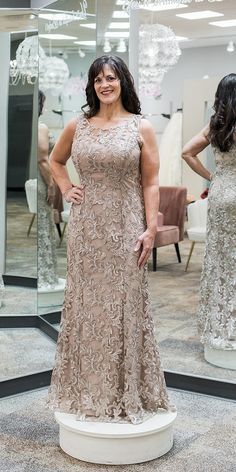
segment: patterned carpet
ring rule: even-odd
[[[184,392],[174,391],[170,392],[172,400],[176,403],[178,410],[178,415],[174,430],[174,446],[166,455],[160,458],[146,463],[126,466],[108,466],[92,464],[76,460],[65,454],[59,447],[58,428],[51,411],[45,408],[46,390],[41,390],[6,399],[0,400],[0,472],[158,472],[236,472],[235,446],[236,428],[236,403],[210,397]]]

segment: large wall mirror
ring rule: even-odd
[[[161,162],[160,186],[182,185],[187,188],[187,204],[201,198],[201,194],[208,188],[209,183],[189,169],[181,159],[181,149],[184,144],[207,124],[213,112],[214,96],[218,82],[225,75],[234,71],[235,54],[228,46],[230,41],[235,40],[235,31],[231,28],[221,28],[209,24],[212,19],[191,21],[181,16],[187,12],[198,13],[204,6],[193,2],[189,6],[185,5],[181,10],[170,6],[166,9],[141,10],[133,13],[137,27],[144,24],[147,31],[157,30],[160,24],[170,27],[179,38],[180,53],[175,65],[165,74],[159,89],[152,90],[150,83],[148,88],[140,87],[140,95],[143,113],[149,118],[155,128],[159,145]],[[200,280],[205,247],[204,241],[195,244],[187,271],[185,269],[192,242],[187,237],[188,222],[185,215],[185,232],[183,241],[179,245],[182,263],[178,263],[173,244],[157,248],[157,269],[154,273],[151,259],[149,266],[149,277],[154,318],[158,343],[164,369],[171,372],[184,374],[190,377],[201,377],[203,383],[216,379],[233,385],[236,381],[236,368],[223,368],[206,361],[197,328],[197,314]],[[232,2],[226,0],[214,6],[214,10],[228,19],[233,11]],[[201,156],[202,160],[212,172],[215,166],[212,150],[209,146]],[[136,47],[130,36],[129,46],[131,55]],[[140,36],[139,41],[140,50],[143,54],[142,39]],[[195,387],[202,384],[195,379]],[[150,56],[153,52],[150,43]],[[149,53],[146,46],[146,59]],[[176,171],[171,174],[173,167]]]
[[[9,10],[3,9],[0,14],[1,56],[4,72],[1,77],[1,123],[2,143],[1,166],[2,170],[1,181],[1,239],[0,243],[1,249],[1,271],[5,283],[5,287],[0,314],[27,314],[36,313],[37,307],[37,291],[31,287],[36,286],[37,268],[37,225],[36,221],[37,205],[36,185],[37,173],[36,157],[37,135],[34,130],[37,120],[37,109],[35,105],[35,99],[37,92],[37,71],[31,76],[31,69],[27,77],[22,73],[23,69],[17,71],[15,66],[16,54],[24,61],[22,43],[31,38],[37,41],[37,18],[27,10]],[[27,192],[30,181],[35,181],[34,208],[30,208]],[[33,66],[29,64],[29,69]]]
[[[85,88],[88,69],[96,55],[96,0],[90,0],[86,2],[78,2],[74,0],[53,2],[39,12],[39,39],[41,51],[46,55],[46,61],[40,62],[39,71],[39,86],[45,98],[42,114],[39,118],[39,127],[42,123],[47,126],[50,140],[49,152],[65,126],[70,119],[77,116],[81,113],[81,106],[85,104]],[[39,314],[60,310],[63,299],[66,271],[67,231],[67,225],[70,207],[62,198],[59,188],[55,185],[55,194],[52,205],[49,206],[46,197],[47,189],[41,174],[39,164],[39,186],[38,190],[39,206],[38,235],[38,280],[39,284],[38,299],[38,308]],[[67,165],[70,177],[74,184],[79,183],[79,178],[70,159]]]

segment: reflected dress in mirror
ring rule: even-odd
[[[147,265],[140,269],[137,264],[140,253],[134,251],[138,236],[144,232],[146,227],[144,205],[140,175],[140,157],[142,144],[139,129],[140,116],[134,115],[131,119],[124,120],[120,125],[108,129],[96,128],[83,116],[79,116],[72,148],[72,160],[80,176],[81,185],[85,185],[84,201],[80,204],[72,204],[68,230],[68,252],[67,283],[57,348],[55,366],[49,391],[49,404],[60,411],[76,414],[78,419],[138,423],[156,412],[159,408],[170,409],[170,405],[155,339],[149,299]]]
[[[200,302],[198,312],[198,323],[201,335],[201,340],[204,344],[216,349],[236,349],[236,142],[229,152],[221,152],[215,149],[216,168],[211,183],[208,196],[208,210],[207,231],[205,255],[201,279],[200,294]]]
[[[57,263],[56,246],[56,238],[52,204],[48,202],[48,187],[40,171],[40,167],[39,166],[38,179],[38,288],[54,288],[58,283]],[[55,143],[54,139],[48,132],[48,156],[50,153]]]

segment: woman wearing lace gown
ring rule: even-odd
[[[236,349],[236,220],[236,74],[229,74],[221,80],[216,91],[214,107],[215,112],[212,116],[209,125],[205,128],[186,145],[183,150],[183,157],[192,169],[204,178],[211,181],[208,197],[208,212],[206,246],[200,289],[200,300],[198,312],[198,323],[202,342],[209,347],[217,349]],[[213,175],[202,165],[196,155],[211,143],[215,154],[216,169]]]
[[[68,124],[54,148],[50,160],[54,177],[67,201],[72,203],[68,232],[68,249],[67,282],[55,363],[49,395],[49,403],[61,411],[77,414],[77,419],[139,423],[160,408],[169,409],[169,401],[154,335],[149,303],[147,261],[150,255],[156,231],[158,206],[158,154],[154,132],[148,121],[141,118],[139,101],[134,89],[133,80],[124,62],[116,56],[103,56],[94,61],[89,70],[86,91],[87,102],[86,111]],[[80,177],[80,186],[72,186],[67,173],[65,165],[70,154]]]
[[[55,188],[49,165],[48,158],[54,144],[50,136],[48,128],[45,124],[39,122],[38,129],[38,213],[38,288],[54,288],[58,283],[56,245],[55,227],[53,217],[53,209],[52,205],[54,197]],[[42,91],[39,91],[39,116],[41,116],[45,99],[46,98]]]

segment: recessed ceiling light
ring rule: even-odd
[[[123,5],[125,2],[125,0],[116,0],[116,5]]]
[[[39,16],[39,18],[50,21],[61,21],[68,20],[72,19],[72,15],[63,13],[40,13]]]
[[[82,27],[93,29],[96,29],[96,23],[85,23],[80,25]]]
[[[109,26],[110,29],[129,29],[129,22],[111,22]]]
[[[113,10],[112,18],[123,18],[121,19],[127,18],[128,20],[129,16],[125,11],[121,10],[117,11],[119,10],[115,10],[114,12]]]
[[[78,38],[74,36],[72,36],[61,34],[52,33],[48,34],[44,33],[46,34],[39,34],[39,37],[42,38],[57,40],[73,40]]]
[[[96,41],[94,40],[90,40],[86,41],[74,41],[74,44],[77,44],[87,46],[96,46]]]
[[[199,11],[186,13],[180,14],[176,14],[177,17],[180,17],[186,19],[192,20],[208,18],[215,17],[224,16],[224,14],[208,10],[203,10],[205,11]]]
[[[177,9],[184,8],[188,8],[188,5],[183,4],[171,3],[167,5],[159,5],[147,6],[143,6],[142,9],[153,11],[161,11]]]
[[[106,32],[105,35],[106,38],[128,38],[129,36],[129,32],[127,31],[112,31],[110,32]]]
[[[175,36],[177,41],[189,41],[189,38],[181,36]]]
[[[211,22],[208,24],[220,27],[232,27],[236,26],[236,19],[231,19],[233,20],[228,20],[213,22]]]

